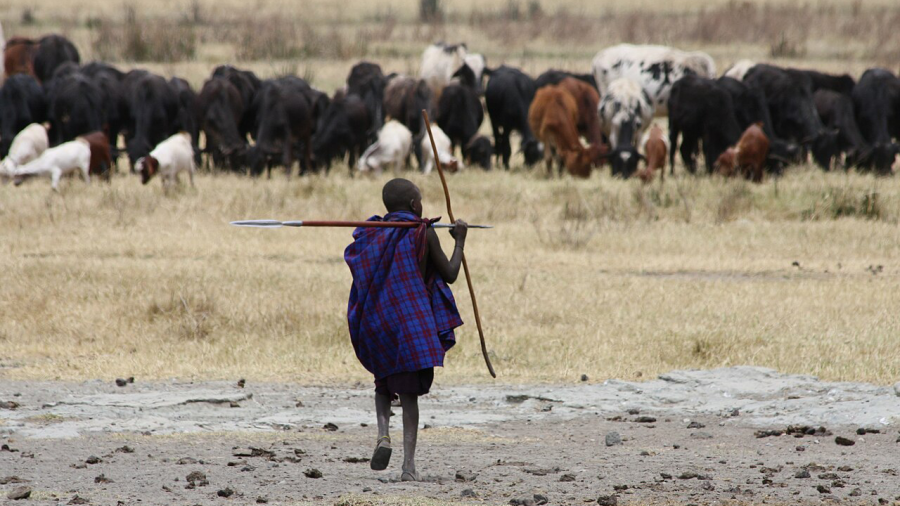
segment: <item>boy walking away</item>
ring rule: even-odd
[[[418,397],[429,392],[434,378],[434,367],[443,366],[444,355],[455,343],[454,329],[463,324],[448,284],[457,280],[467,233],[467,224],[459,219],[450,233],[455,240],[454,251],[449,260],[442,249],[437,234],[430,225],[436,221],[422,218],[422,194],[416,185],[406,179],[393,179],[384,186],[382,196],[387,213],[384,217],[374,216],[368,221],[406,221],[419,223],[416,228],[358,228],[353,232],[354,242],[347,247],[344,255],[353,278],[348,307],[348,318],[351,340],[360,363],[375,377],[375,403],[379,438],[370,464],[373,470],[386,470],[392,453],[389,425],[392,400],[399,397],[403,412],[403,448],[402,481],[418,481],[420,477],[414,464],[419,418]]]

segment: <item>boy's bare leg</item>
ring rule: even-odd
[[[376,470],[384,470],[388,465],[392,451],[390,445],[389,428],[391,412],[391,396],[375,393],[376,416],[378,431],[378,438],[375,451],[370,464],[371,469]]]
[[[418,481],[419,477],[415,465],[415,454],[417,439],[417,434],[419,419],[418,396],[414,395],[401,395],[400,398],[403,410],[403,432],[404,458],[401,479],[403,481]]]

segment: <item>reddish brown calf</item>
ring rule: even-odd
[[[659,170],[663,182],[668,151],[668,143],[659,125],[654,123],[651,128],[644,143],[644,155],[646,159],[646,167],[637,173],[638,177],[646,184],[653,180],[655,171]]]
[[[4,53],[4,70],[7,77],[17,74],[27,74],[35,77],[33,65],[34,55],[37,48],[37,44],[34,40],[23,37],[13,37],[7,41]]]
[[[545,146],[545,161],[549,174],[552,170],[552,152],[556,150],[570,174],[575,177],[588,178],[595,159],[599,157],[600,146],[596,145],[586,148],[580,142],[577,129],[578,107],[572,95],[560,87],[551,85],[538,89],[529,111],[529,125],[536,136]]]

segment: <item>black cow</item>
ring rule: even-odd
[[[81,67],[80,72],[94,82],[102,91],[105,108],[104,132],[109,140],[112,160],[116,160],[119,154],[118,147],[118,135],[127,127],[128,115],[128,108],[123,85],[124,73],[112,66],[101,62],[91,62]]]
[[[509,170],[509,161],[511,156],[510,133],[517,130],[522,137],[521,148],[524,154],[526,164],[530,166],[540,161],[543,155],[540,145],[530,128],[528,121],[528,112],[536,90],[535,84],[531,77],[517,69],[505,65],[493,70],[485,92],[485,101],[493,132],[495,149],[505,168]]]
[[[421,111],[426,110],[434,122],[432,107],[433,102],[431,89],[425,81],[403,76],[395,76],[389,80],[385,90],[383,109],[385,115],[400,122],[410,130],[413,136],[413,152],[421,169],[423,165],[421,146],[421,141],[426,133]]]
[[[385,89],[388,82],[379,65],[369,62],[361,62],[353,66],[347,80],[347,94],[359,96],[365,104],[371,127],[367,133],[369,140],[373,141],[384,122],[383,106]]]
[[[300,158],[301,174],[308,172],[311,156],[311,139],[315,124],[308,96],[309,85],[300,78],[289,76],[264,82],[251,107],[257,123],[254,137],[257,143],[248,150],[248,160],[252,175],[260,175],[266,166],[271,178],[271,168],[278,157],[290,177],[294,160]]]
[[[820,89],[813,94],[818,113],[826,127],[838,130],[838,148],[845,153],[845,167],[855,166],[861,169],[870,170],[876,165],[883,166],[886,162],[889,167],[896,153],[894,144],[883,145],[872,147],[868,145],[859,128],[856,119],[852,100],[848,95],[825,89]]]
[[[199,113],[197,99],[197,95],[186,80],[178,77],[174,77],[170,79],[169,84],[176,96],[178,101],[178,109],[176,125],[174,129],[187,132],[191,135],[191,140],[195,155],[195,164],[200,165],[199,130]]]
[[[560,70],[552,69],[546,71],[534,80],[535,90],[548,85],[555,85],[567,77],[574,77],[587,83],[597,89],[597,85],[595,77],[591,74],[578,74]]]
[[[31,123],[41,123],[47,120],[47,105],[44,91],[40,85],[32,76],[25,74],[17,74],[7,78],[0,89],[0,158],[6,157],[14,137],[23,129]]]
[[[674,168],[675,156],[679,135],[683,136],[680,151],[684,164],[690,173],[696,173],[696,163],[695,156],[698,151],[698,144],[702,141],[707,171],[711,173],[715,162],[721,153],[738,141],[742,132],[737,120],[731,94],[714,80],[688,74],[675,82],[668,100],[668,109],[670,148],[670,166]]]
[[[244,115],[241,119],[240,125],[240,131],[245,138],[254,131],[256,124],[256,119],[253,115],[255,111],[252,107],[250,107],[262,85],[262,81],[258,78],[254,72],[247,70],[241,70],[229,65],[222,65],[215,68],[212,74],[211,78],[223,78],[228,80],[236,87],[240,94],[244,105]]]
[[[351,168],[355,166],[357,160],[368,145],[368,135],[371,125],[368,106],[364,99],[357,95],[337,92],[331,102],[313,139],[312,150],[316,166],[323,164],[328,170],[333,159],[343,158],[345,154],[349,155],[348,163]]]
[[[783,172],[784,167],[789,164],[800,163],[802,159],[802,150],[798,144],[780,139],[775,133],[764,92],[760,89],[747,86],[742,82],[726,76],[718,79],[716,83],[731,95],[736,118],[741,131],[756,123],[762,123],[764,132],[769,140],[769,151],[766,168],[768,172],[776,174]]]
[[[874,68],[865,71],[853,91],[852,97],[857,123],[863,137],[875,152],[871,165],[879,174],[890,174],[898,149],[894,141],[900,137],[900,79],[890,71],[880,68]]]
[[[51,147],[72,140],[77,136],[103,130],[106,123],[107,114],[103,91],[95,82],[80,72],[76,65],[73,71],[68,64],[59,67],[58,71],[45,87],[47,91],[48,115],[51,127],[48,133]]]
[[[808,79],[813,93],[819,90],[829,90],[849,96],[850,96],[855,86],[855,82],[853,78],[847,74],[837,75],[829,74],[813,70],[797,69],[790,68],[786,71],[802,78]]]
[[[763,64],[757,64],[748,71],[743,80],[749,86],[760,89],[764,92],[772,119],[774,132],[779,138],[796,142],[811,150],[815,162],[825,169],[830,168],[832,159],[837,153],[837,132],[825,129],[816,111],[812,95],[812,79],[798,72],[790,72],[774,66]]]
[[[212,78],[205,83],[198,97],[199,126],[205,134],[206,142],[206,150],[210,155],[215,167],[226,167],[232,170],[240,170],[243,166],[243,162],[247,147],[247,137],[241,135],[239,125],[244,113],[245,106],[239,90],[229,80],[222,78]]]
[[[470,164],[474,162],[486,169],[490,169],[489,162],[486,167],[483,160],[470,160],[469,151],[470,143],[477,134],[484,117],[484,111],[475,86],[476,85],[474,72],[465,63],[453,76],[459,79],[443,89],[438,104],[437,123],[451,140],[451,149],[455,151],[456,146],[460,146],[464,158],[468,160]]]
[[[146,156],[155,146],[175,133],[179,131],[179,100],[177,94],[163,77],[141,70],[128,72],[123,81],[129,112],[129,122],[126,138],[126,150],[133,171],[134,163],[140,158]]]
[[[74,44],[63,36],[57,35],[48,35],[41,38],[38,42],[34,55],[34,62],[33,67],[36,78],[43,83],[49,81],[53,76],[57,68],[64,63],[71,62],[77,65],[80,63],[80,56]]]

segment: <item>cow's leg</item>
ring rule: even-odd
[[[58,191],[58,187],[60,179],[62,175],[62,171],[57,167],[53,167],[50,169],[51,179],[51,187],[53,191]]]
[[[669,139],[670,143],[669,148],[669,154],[670,174],[674,177],[675,157],[676,151],[678,147],[678,141],[679,133],[677,129],[670,122],[669,127]]]
[[[682,140],[680,151],[683,162],[687,170],[692,174],[696,174],[696,162],[694,156],[694,151],[696,147],[697,141],[694,137],[685,135]]]

